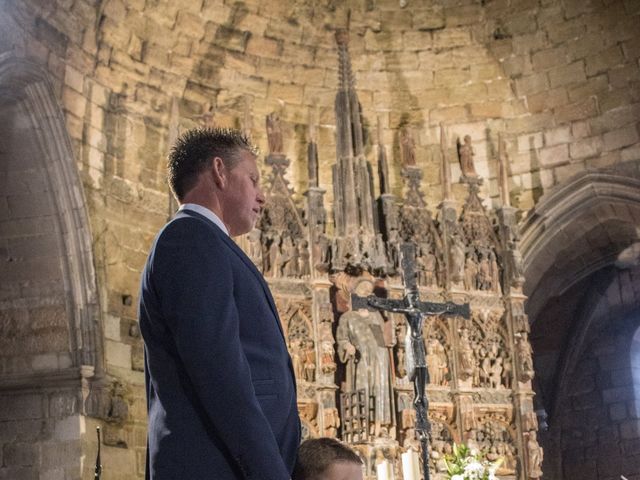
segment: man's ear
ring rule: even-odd
[[[227,183],[228,178],[227,177],[228,172],[224,164],[223,160],[219,157],[214,157],[212,162],[211,173],[213,177],[213,180],[217,188],[221,189],[225,187]]]

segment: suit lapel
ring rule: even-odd
[[[236,243],[215,224],[204,216],[191,210],[185,209],[186,210],[181,210],[175,218],[177,218],[182,214],[195,218],[201,219],[211,226],[215,233],[217,235],[227,244],[230,249],[234,251],[247,267],[254,275],[260,284],[266,296],[271,309],[275,317],[278,328],[284,340],[284,335],[275,303],[267,284],[262,275],[257,269],[255,265]]]

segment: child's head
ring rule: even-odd
[[[334,438],[317,438],[304,441],[299,448],[297,461],[292,476],[292,480],[362,480],[362,461],[354,451]]]

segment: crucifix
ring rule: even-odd
[[[425,480],[429,480],[428,445],[430,430],[428,415],[428,401],[425,391],[426,386],[429,381],[429,374],[426,363],[426,354],[422,330],[424,317],[432,315],[440,315],[470,317],[469,304],[458,304],[451,302],[442,303],[422,302],[419,295],[414,267],[415,255],[415,246],[410,243],[403,243],[400,249],[401,257],[401,267],[405,293],[403,299],[387,299],[371,295],[367,297],[351,296],[353,309],[365,308],[405,314],[408,326],[408,332],[406,340],[406,362],[408,375],[413,384],[414,390],[414,406],[416,413],[416,433],[420,441],[422,453],[421,458]]]

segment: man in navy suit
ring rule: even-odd
[[[241,479],[288,480],[293,469],[300,437],[294,374],[274,302],[266,283],[251,261],[229,237],[248,233],[253,227],[266,200],[260,188],[255,154],[247,139],[238,132],[221,129],[198,129],[186,132],[177,142],[169,157],[169,183],[181,205],[177,214],[156,237],[142,276],[139,310],[140,328],[144,339],[148,418],[147,478],[152,480]]]

